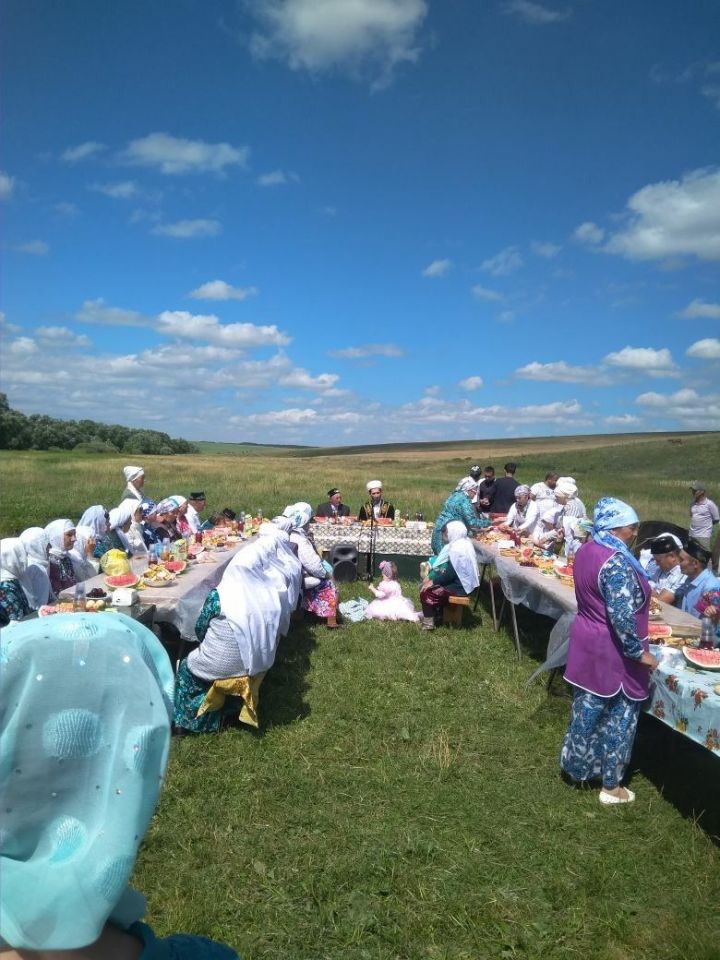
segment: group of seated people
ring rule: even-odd
[[[394,520],[396,515],[394,505],[383,498],[383,488],[380,480],[372,480],[365,484],[369,499],[360,506],[357,516],[359,521],[387,519]],[[328,500],[318,505],[315,512],[316,517],[332,519],[337,519],[351,516],[350,508],[342,502],[342,494],[339,488],[334,487],[327,491]]]

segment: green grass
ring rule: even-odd
[[[261,691],[262,732],[231,728],[218,735],[174,742],[168,783],[140,856],[135,881],[149,895],[150,919],[159,931],[192,930],[232,943],[246,960],[275,957],[318,958],[575,958],[716,958],[720,853],[708,834],[720,830],[716,801],[720,785],[718,760],[649,718],[644,718],[633,763],[632,785],[639,797],[632,808],[602,809],[594,792],[576,792],[559,781],[557,757],[568,717],[568,699],[525,684],[536,660],[517,661],[507,632],[493,633],[486,624],[425,634],[409,624],[356,624],[334,632],[300,625],[283,644]],[[544,645],[548,623],[530,615],[522,618],[536,654]],[[698,814],[707,802],[716,808],[697,824],[686,791]],[[364,593],[362,583],[343,586],[345,597]],[[662,789],[676,790],[675,805],[663,796]]]

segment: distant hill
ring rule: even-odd
[[[263,444],[249,442],[245,443],[217,442],[207,441],[196,441],[195,445],[201,454],[206,455],[241,456],[276,455],[289,454],[294,452],[305,451],[313,449],[299,445],[285,445]]]

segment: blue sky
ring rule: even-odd
[[[720,58],[718,0],[671,0],[534,2],[530,0],[192,0],[98,3],[87,0],[4,0],[2,48],[4,107],[0,168],[2,232],[2,382],[12,404],[23,411],[151,426],[193,439],[335,444],[674,429],[720,429]]]

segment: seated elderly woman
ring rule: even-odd
[[[70,519],[59,519],[48,524],[45,528],[50,545],[48,574],[53,592],[57,595],[62,591],[76,584],[77,579],[69,553],[75,542],[75,525]]]
[[[532,543],[544,550],[552,550],[564,540],[564,530],[562,524],[562,508],[558,505],[547,505],[551,502],[546,497],[540,501],[539,514],[537,521],[531,535]]]
[[[441,532],[443,547],[431,563],[427,579],[423,582],[420,592],[420,600],[423,614],[422,629],[432,630],[448,602],[451,596],[464,596],[471,593],[479,584],[476,552],[468,537],[467,529],[463,521],[453,520],[446,523]]]
[[[528,486],[523,484],[516,487],[514,492],[515,502],[510,508],[506,517],[497,519],[493,522],[502,532],[522,537],[530,537],[535,529],[538,519],[538,510],[536,504],[530,500],[530,490]]]
[[[78,524],[75,531],[76,535],[75,542],[69,554],[78,584],[94,576],[100,571],[100,562],[94,556],[96,544],[92,528]]]
[[[478,487],[477,482],[470,476],[466,476],[459,481],[454,492],[447,498],[435,522],[431,542],[431,547],[434,554],[438,554],[443,548],[442,530],[451,520],[460,520],[468,530],[478,530],[488,526],[488,520],[478,517],[473,506],[473,500],[476,496]]]
[[[173,675],[169,658],[151,631],[121,614],[66,614],[22,623],[0,634],[0,702],[7,706],[0,729],[0,752],[6,772],[0,780],[0,802],[3,812],[0,872],[3,883],[0,917],[0,956],[5,960],[128,960],[170,958],[174,960],[238,960],[236,951],[200,936],[174,935],[159,939],[141,919],[146,910],[145,897],[128,886],[143,836],[147,830],[162,786],[169,752]]]
[[[563,507],[563,518],[583,518],[587,516],[586,508],[584,504],[577,495],[578,489],[576,482],[573,477],[559,477],[554,490],[554,497],[556,503]]]
[[[103,505],[97,504],[86,509],[80,518],[77,527],[91,528],[95,544],[94,557],[99,560],[112,546],[109,535],[109,513]]]
[[[36,610],[54,600],[54,596],[49,578],[49,541],[45,530],[41,527],[30,527],[21,533],[20,538],[26,551],[27,563],[22,585],[32,610]]]
[[[123,551],[129,556],[133,555],[134,551],[129,539],[128,534],[132,525],[135,510],[140,506],[138,502],[125,500],[121,505],[109,511],[109,535],[110,549]]]
[[[16,621],[21,620],[30,613],[32,609],[23,583],[26,577],[27,561],[26,549],[20,538],[5,538],[0,541],[0,626],[6,626],[11,620]]]
[[[308,531],[309,524],[312,519],[312,508],[306,501],[286,506],[282,516],[290,521],[290,541],[297,549],[297,555],[303,570],[303,593],[301,604],[303,610],[325,620],[328,627],[337,627],[337,589],[332,579],[332,569],[329,564],[322,560],[316,549]]]
[[[222,686],[228,694],[241,696],[251,711],[249,722],[257,726],[256,706],[259,686],[265,673],[273,664],[283,615],[283,606],[273,578],[267,574],[273,544],[266,539],[248,545],[234,557],[226,569],[217,588],[210,591],[196,623],[195,632],[201,644],[181,662],[177,675],[174,719],[177,730],[195,733],[217,732],[221,726],[222,710],[214,708],[212,688],[221,681],[233,681]],[[297,565],[295,572],[295,583],[287,593],[297,599],[301,571]]]
[[[149,515],[146,520],[146,524],[155,538],[155,542],[161,542],[166,539],[174,541],[181,537],[176,525],[178,507],[173,497],[166,497],[157,503],[153,514]]]

